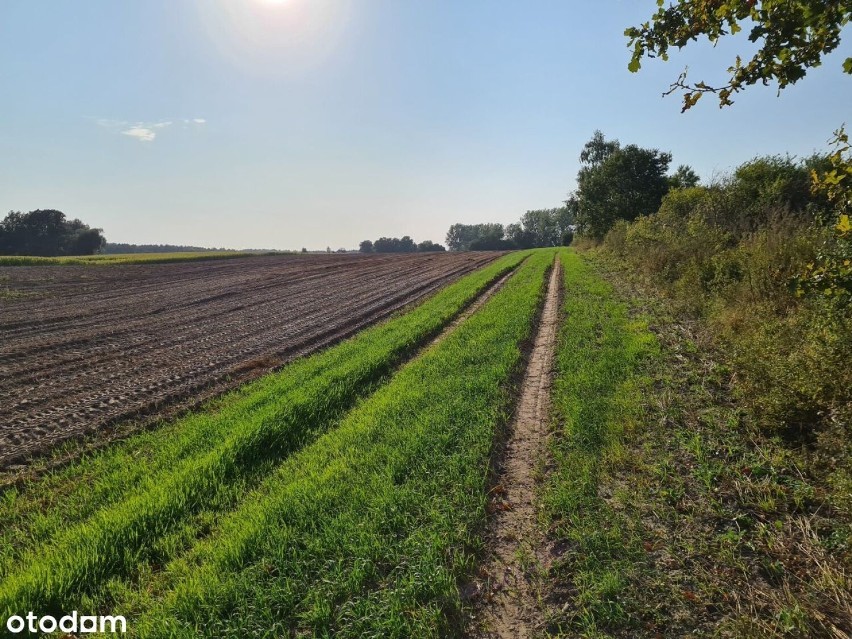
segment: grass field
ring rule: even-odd
[[[165,263],[200,260],[227,259],[265,255],[273,255],[285,253],[280,251],[270,252],[199,251],[200,252],[150,253],[105,254],[82,256],[45,257],[31,256],[0,256],[0,266],[32,266],[55,265],[100,265]]]

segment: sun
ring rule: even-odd
[[[339,49],[352,25],[353,5],[356,0],[186,0],[195,6],[200,28],[211,45],[232,64],[251,76],[299,76],[308,74],[326,61]]]

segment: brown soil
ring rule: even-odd
[[[141,423],[190,406],[305,354],[335,342],[420,299],[448,283],[496,258],[496,253],[438,254],[433,255],[357,256],[276,256],[216,261],[142,265],[1,267],[0,276],[8,287],[25,295],[0,303],[0,467],[45,450],[59,442],[136,418]]]
[[[544,541],[536,522],[537,470],[544,455],[549,423],[552,365],[558,329],[561,273],[560,263],[557,259],[551,274],[544,306],[537,333],[522,384],[516,414],[510,426],[505,450],[497,472],[496,482],[491,491],[490,511],[494,513],[489,534],[490,554],[480,572],[481,581],[473,585],[472,590],[479,599],[471,634],[482,638],[521,639],[531,637],[545,623],[538,604],[536,576],[544,561]]]

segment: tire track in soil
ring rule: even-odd
[[[523,263],[521,262],[504,275],[493,282],[460,314],[452,321],[429,343],[419,352],[421,353],[441,342],[461,324],[475,313],[495,294],[501,290],[510,277],[514,275]]]
[[[544,454],[548,434],[551,399],[552,370],[560,316],[561,263],[557,256],[551,270],[544,307],[523,380],[515,414],[508,430],[508,436],[490,493],[489,512],[494,512],[487,536],[489,554],[479,572],[477,580],[464,589],[467,598],[475,600],[474,616],[467,635],[481,639],[529,639],[544,627],[544,615],[538,604],[536,577],[546,558],[544,539],[538,528],[536,518],[537,470]]]

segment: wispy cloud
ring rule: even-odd
[[[149,143],[155,140],[160,132],[169,127],[174,123],[172,120],[166,120],[150,122],[132,122],[124,120],[120,120],[101,118],[95,119],[97,125],[123,135],[134,139],[144,143]],[[206,119],[202,118],[193,118],[191,119],[183,119],[184,124],[202,125],[207,123]]]
[[[121,134],[134,138],[142,142],[152,142],[156,137],[156,132],[150,128],[139,126],[135,126],[121,132]]]

